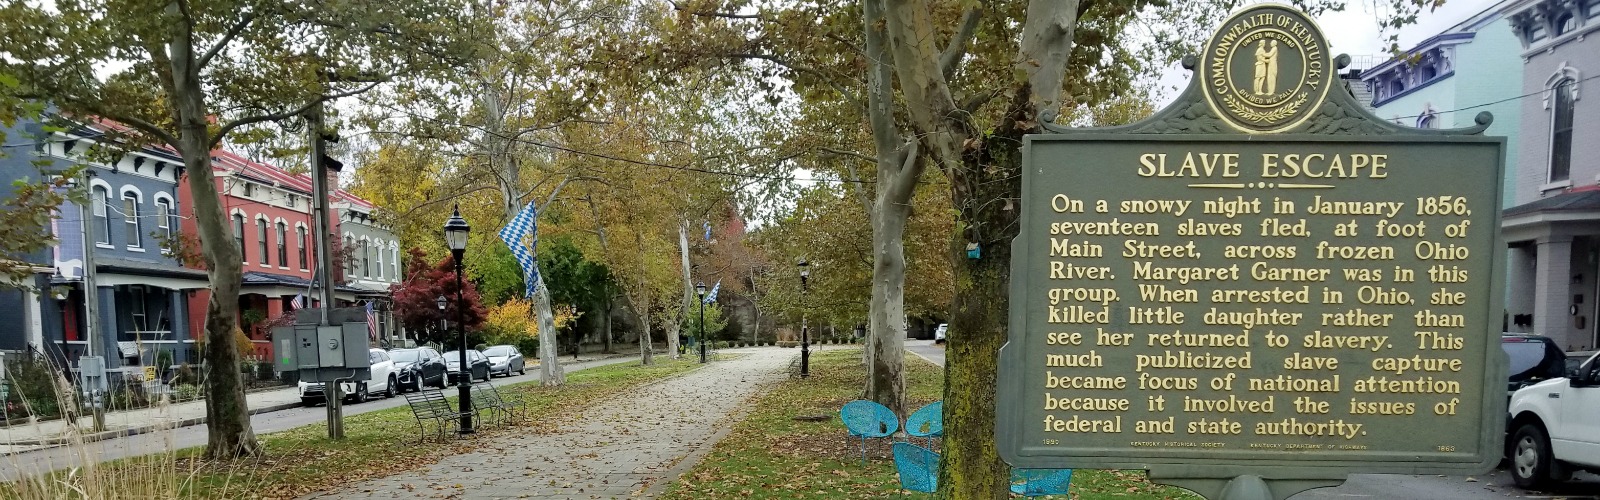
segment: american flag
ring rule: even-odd
[[[498,235],[508,246],[514,257],[522,267],[525,273],[525,296],[531,297],[540,283],[538,265],[536,257],[537,239],[536,225],[537,211],[534,203],[530,202],[523,210],[513,217],[506,227],[499,231]]]
[[[366,322],[368,327],[370,339],[375,340],[378,338],[378,321],[376,313],[374,309],[374,302],[369,300],[366,304],[365,311]]]
[[[292,300],[290,304],[293,310],[298,310],[303,308],[304,304],[305,294],[297,294]]]

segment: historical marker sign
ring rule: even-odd
[[[1319,485],[1352,472],[1412,473],[1487,469],[1500,455],[1506,370],[1500,346],[1503,243],[1497,240],[1504,140],[1479,136],[1488,117],[1472,130],[1428,131],[1396,127],[1362,111],[1332,76],[1337,72],[1320,33],[1303,14],[1280,5],[1259,5],[1241,11],[1226,22],[1194,65],[1198,79],[1178,103],[1149,120],[1125,127],[1029,136],[1025,148],[1022,230],[1015,244],[1010,339],[1001,352],[999,447],[1012,466],[1028,468],[1147,468],[1157,480],[1190,486],[1186,479],[1255,475]]]

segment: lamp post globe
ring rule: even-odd
[[[697,283],[695,287],[700,305],[700,317],[699,326],[697,334],[697,341],[699,344],[699,351],[700,363],[707,363],[707,351],[705,333],[705,303],[706,287],[703,281]]]
[[[462,278],[464,253],[471,226],[461,217],[458,203],[454,208],[452,215],[443,226],[443,231],[447,245],[451,251],[454,263],[457,292],[456,302],[458,347],[460,372],[458,381],[460,416],[459,434],[473,434],[472,409],[470,389],[471,377],[471,366],[468,361],[466,333],[464,327],[464,287]],[[441,295],[439,302],[442,311],[445,299]]]
[[[804,259],[800,259],[796,264],[799,269],[802,297],[802,328],[801,351],[801,362],[800,373],[802,378],[808,378],[809,374],[809,338],[807,320],[806,298],[808,294],[809,262]]]

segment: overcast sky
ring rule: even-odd
[[[1349,4],[1345,11],[1324,14],[1315,19],[1328,40],[1333,55],[1348,54],[1355,58],[1362,56],[1384,57],[1386,44],[1376,25],[1377,15],[1370,4],[1375,0],[1347,0]],[[1469,18],[1498,4],[1500,0],[1449,0],[1436,11],[1422,13],[1417,23],[1408,26],[1400,31],[1399,43],[1402,49],[1407,49]],[[1160,80],[1162,87],[1166,89],[1187,84],[1189,72],[1175,63]],[[1169,90],[1158,101],[1160,107],[1167,105],[1176,97],[1177,92]],[[1498,29],[1508,29],[1501,25]]]

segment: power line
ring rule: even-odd
[[[1552,91],[1553,89],[1542,90],[1503,99],[1491,102],[1464,107],[1446,111],[1435,111],[1434,114],[1442,114],[1451,113],[1491,106],[1511,101],[1518,100]],[[1574,83],[1580,83],[1600,78],[1600,75],[1594,75],[1589,77],[1574,81]],[[1414,119],[1423,116],[1422,114],[1407,116],[1400,116],[1399,119]]]

